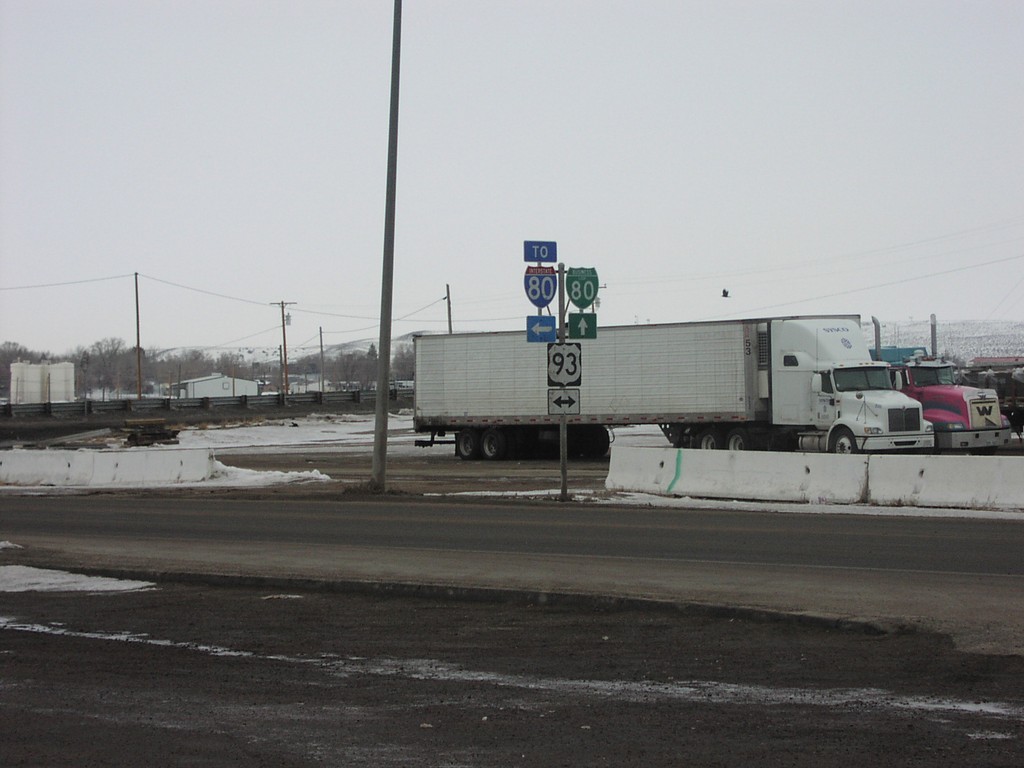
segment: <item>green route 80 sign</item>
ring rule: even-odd
[[[585,309],[593,304],[597,296],[599,284],[596,268],[567,268],[565,279],[565,287],[567,296],[570,302],[580,309]]]

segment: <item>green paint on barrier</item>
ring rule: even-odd
[[[677,449],[675,473],[673,478],[666,491],[669,493],[673,492],[674,487],[681,477],[682,463],[682,449]]]

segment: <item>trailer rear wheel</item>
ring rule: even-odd
[[[508,449],[508,440],[504,430],[496,427],[485,430],[480,438],[480,452],[483,457],[488,460],[499,460],[506,457]]]
[[[723,447],[723,440],[719,431],[713,427],[706,427],[698,432],[694,440],[693,447],[703,450],[715,450]]]
[[[589,425],[576,428],[580,432],[579,449],[579,455],[585,458],[596,459],[603,458],[607,453],[610,446],[610,437],[606,427],[598,425]]]
[[[456,434],[455,441],[456,455],[461,459],[466,460],[470,460],[478,458],[480,451],[480,439],[479,432],[474,429],[461,429]]]
[[[750,439],[746,429],[741,427],[737,427],[730,430],[726,436],[725,443],[725,449],[732,451],[744,451],[750,449]]]

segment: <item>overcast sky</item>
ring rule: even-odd
[[[525,330],[524,239],[557,240],[561,262],[599,271],[601,325],[837,312],[884,319],[1024,319],[1024,3],[1019,0],[796,2],[701,0],[406,0],[404,10],[393,331],[446,330],[445,286],[450,283],[455,330]],[[148,350],[185,346],[275,350],[281,338],[279,301],[290,301],[289,349],[329,344],[377,336],[382,262],[393,2],[372,0],[0,0],[0,340],[58,353],[111,336],[135,344],[134,273],[139,272],[142,343]]]

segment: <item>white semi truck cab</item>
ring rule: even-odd
[[[760,338],[770,337],[772,364],[772,420],[774,425],[811,425],[798,435],[800,449],[838,453],[931,449],[934,443],[932,425],[924,420],[920,403],[894,389],[890,380],[888,364],[872,362],[858,318],[793,318],[773,320],[758,326]]]

